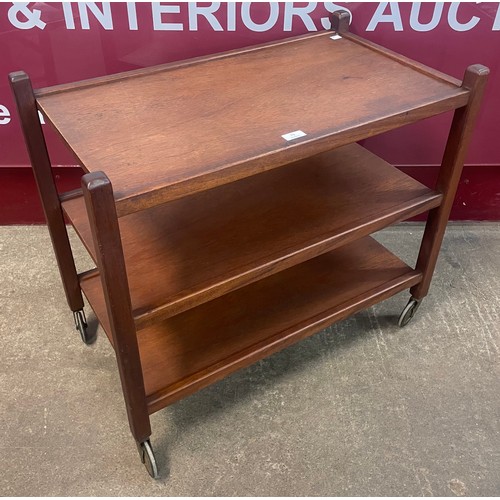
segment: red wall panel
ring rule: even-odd
[[[21,69],[27,71],[36,87],[40,87],[123,71],[240,47],[321,29],[328,25],[327,12],[346,7],[352,12],[352,31],[405,55],[460,78],[468,65],[479,62],[491,68],[490,80],[467,160],[468,183],[463,178],[452,218],[500,220],[500,182],[498,173],[500,168],[500,119],[500,9],[498,3],[353,3],[311,2],[230,4],[203,2],[184,4],[166,2],[154,3],[114,3],[86,2],[75,4],[48,3],[0,3],[0,73],[4,75],[0,82],[0,223],[27,223],[40,221],[30,175],[25,169],[28,161],[6,76],[9,72]],[[427,179],[440,161],[451,116],[440,116],[364,141],[364,145],[392,163],[407,167],[418,178]],[[53,164],[68,167],[75,162],[59,139],[44,126]],[[62,183],[71,184],[78,176],[78,169],[62,168],[58,172]]]

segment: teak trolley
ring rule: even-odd
[[[230,52],[33,91],[28,75],[22,72],[11,73],[10,79],[68,302],[84,342],[92,342],[83,312],[84,294],[114,347],[130,425],[143,462],[154,478],[158,473],[150,441],[151,429],[149,415],[239,369],[409,287],[412,297],[401,315],[399,325],[407,324],[428,291],[489,69],[481,65],[469,66],[462,82],[349,33],[349,15],[344,11],[333,13],[331,30]],[[450,110],[455,111],[437,183],[431,190],[358,145],[356,141]],[[409,267],[368,235],[378,230],[428,210],[429,214],[415,270]],[[58,194],[38,115],[40,110],[84,168],[81,190]],[[71,223],[96,263],[96,268],[77,275],[64,218]]]

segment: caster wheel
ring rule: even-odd
[[[88,332],[88,326],[85,315],[82,309],[73,313],[76,330],[78,330],[80,334],[82,341],[87,345],[94,343],[96,339],[96,334]]]
[[[398,323],[399,327],[404,327],[411,321],[420,305],[421,301],[419,301],[413,298],[410,298],[409,302],[403,310],[399,318]]]
[[[157,479],[159,477],[158,470],[153,450],[150,441],[146,440],[138,445],[141,460],[149,474],[153,479]]]

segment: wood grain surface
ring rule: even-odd
[[[410,268],[369,236],[316,258],[264,279],[138,332],[138,339],[149,409],[151,413],[221,378],[234,371],[320,330],[330,324],[416,283],[420,280],[420,274]],[[98,276],[82,281],[82,288],[105,330],[109,332],[109,322]]]
[[[411,289],[412,296],[420,300],[427,295],[429,289],[450,213],[460,179],[469,144],[471,139],[475,122],[480,109],[482,98],[489,74],[489,69],[483,65],[475,64],[466,69],[462,86],[470,91],[470,98],[467,106],[460,108],[455,111],[438,178],[436,185],[436,189],[443,194],[442,204],[431,211],[422,241],[416,267],[422,272],[423,278],[421,283]]]
[[[97,253],[97,261],[100,273],[97,277],[100,284],[101,296],[106,312],[109,334],[115,349],[118,368],[131,432],[138,443],[148,439],[151,433],[151,428],[145,398],[145,391],[137,337],[131,309],[131,303],[116,212],[111,184],[102,172],[88,173],[82,177],[81,183],[93,238],[96,243]]]
[[[354,144],[278,169],[137,213],[119,219],[133,310],[137,327],[142,328],[160,319],[177,313],[325,252],[354,239],[371,233],[391,223],[422,212],[439,204],[441,196],[409,177],[358,145]],[[63,208],[90,252],[95,256],[95,251],[84,204],[80,197],[63,201]]]
[[[326,32],[221,58],[215,58],[162,71],[109,81],[106,85],[70,87],[64,91],[38,96],[38,105],[76,155],[86,171],[105,171],[113,184],[119,216],[238,179],[300,159],[463,105],[467,102],[468,90],[428,75],[381,52],[347,39],[332,40]],[[306,136],[290,141],[283,139],[282,134],[302,130]]]
[[[83,309],[84,305],[70,243],[60,203],[42,128],[39,118],[31,82],[27,74],[23,72],[14,72],[9,75],[9,80],[16,104],[21,123],[26,146],[51,239],[68,305],[73,312]]]

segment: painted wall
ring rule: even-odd
[[[0,80],[0,224],[42,222],[43,218],[28,164],[28,160],[7,79],[8,72],[22,69],[30,74],[34,87],[43,87],[222,51],[328,28],[328,13],[345,7],[352,12],[351,31],[460,79],[467,65],[480,62],[491,68],[490,80],[452,215],[455,219],[500,220],[500,5],[496,3],[335,3],[304,2],[282,3],[238,3],[203,2],[184,4],[167,2],[155,3],[24,3],[0,3],[0,74],[4,75]],[[442,154],[451,117],[449,113],[364,141],[365,146],[423,182],[432,185]],[[63,188],[77,187],[80,171],[59,139],[45,126],[52,163],[57,166],[56,177]],[[336,112],[332,95],[332,113]]]

